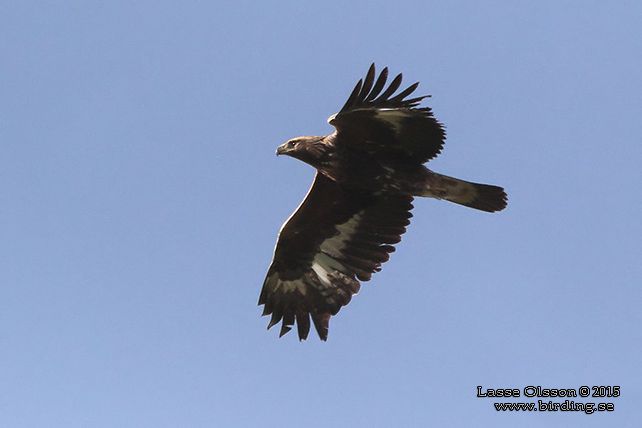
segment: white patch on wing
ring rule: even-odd
[[[318,253],[314,258],[314,262],[320,266],[321,266],[327,271],[325,272],[340,271],[346,274],[346,269],[344,265],[329,255],[324,253]]]
[[[403,110],[391,108],[385,108],[381,109],[377,109],[375,112],[377,119],[382,120],[390,124],[397,133],[399,132],[402,126],[403,120],[407,118],[408,114]]]
[[[316,257],[315,260],[312,265],[312,270],[316,273],[318,277],[324,285],[328,286],[331,285],[331,281],[328,277],[328,272],[326,267],[316,262]]]
[[[332,257],[336,257],[340,256],[342,250],[346,247],[346,243],[356,232],[356,230],[362,217],[363,212],[360,212],[352,216],[347,222],[335,226],[339,233],[331,238],[327,239],[321,243],[320,248],[321,252],[326,254]]]
[[[363,212],[359,212],[351,217],[348,221],[335,226],[339,233],[323,241],[320,246],[320,252],[315,255],[311,268],[315,272],[322,284],[330,286],[331,284],[330,276],[337,271],[347,274],[346,268],[339,260],[342,256],[342,250],[346,248],[346,244],[355,233],[362,217]]]

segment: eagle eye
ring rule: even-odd
[[[296,144],[296,142],[294,141],[289,141],[288,144],[288,148],[294,148]]]

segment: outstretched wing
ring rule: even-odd
[[[259,305],[264,305],[263,315],[272,315],[268,329],[282,320],[281,336],[288,332],[296,321],[300,341],[306,339],[309,332],[311,318],[321,340],[327,340],[329,319],[351,300],[352,295],[358,292],[360,285],[359,281],[368,281],[373,273],[381,269],[381,264],[388,260],[390,252],[394,251],[392,244],[399,242],[409,223],[412,197],[403,195],[376,195],[348,192],[335,182],[318,173],[303,203],[286,222],[280,231],[272,263],[268,271],[259,300]]]
[[[336,145],[344,144],[355,149],[364,150],[377,157],[410,161],[421,164],[435,157],[442,149],[445,137],[444,127],[434,117],[429,107],[418,107],[422,100],[429,96],[422,96],[406,99],[419,86],[418,82],[393,96],[401,84],[402,74],[397,75],[384,91],[389,70],[385,67],[375,81],[375,67],[372,63],[364,80],[359,80],[347,101],[340,111],[327,120],[337,129]]]

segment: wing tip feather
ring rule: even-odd
[[[331,313],[322,313],[318,314],[312,313],[311,315],[316,330],[319,337],[321,341],[327,341],[329,328],[329,321],[331,317]]]
[[[408,100],[403,99],[415,91],[419,85],[417,81],[393,97],[393,94],[400,88],[403,78],[403,73],[397,74],[384,91],[388,75],[388,67],[384,67],[375,81],[376,69],[374,61],[367,70],[366,77],[359,80],[354,88],[347,101],[339,111],[341,113],[357,108],[369,107],[376,108],[416,108],[424,98],[430,97],[430,95],[421,96]],[[331,117],[330,121],[335,117]]]

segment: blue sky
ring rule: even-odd
[[[640,192],[642,148],[642,3],[632,1],[344,2],[180,2],[8,1],[0,4],[0,384],[0,425],[8,427],[404,426],[497,427],[640,426],[642,326],[642,196]],[[268,331],[256,303],[279,227],[304,196],[314,170],[292,159],[274,157],[275,147],[289,137],[330,133],[326,120],[342,103],[372,61],[417,82],[449,134],[444,152],[429,167],[448,175],[505,186],[511,199],[507,210],[494,216],[436,200],[416,200],[413,223],[391,260],[331,322],[329,342],[299,342],[293,332],[278,340],[278,331]],[[621,385],[621,397],[609,399],[616,407],[611,414],[495,412],[492,399],[475,398],[477,384],[489,388],[537,386],[567,388],[597,385]]]

